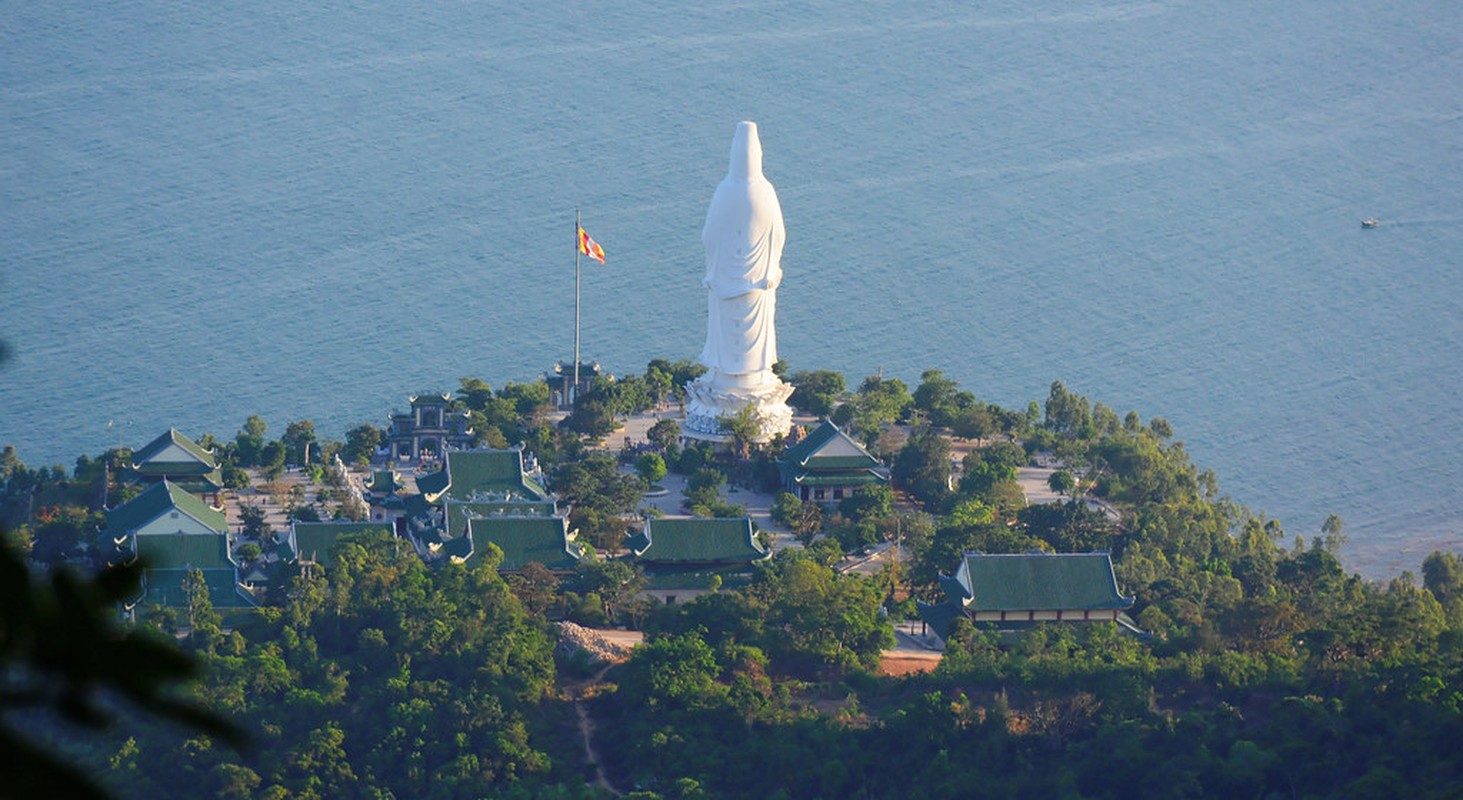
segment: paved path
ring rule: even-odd
[[[776,494],[754,492],[744,487],[725,487],[722,491],[722,498],[745,508],[758,528],[772,535],[774,552],[787,547],[801,547],[790,530],[777,524],[771,519],[770,512]],[[646,444],[648,430],[663,418],[682,422],[682,413],[676,406],[665,410],[636,415],[622,420],[620,428],[606,438],[597,448],[618,454],[626,445]],[[641,508],[655,508],[666,518],[685,518],[690,516],[682,508],[687,477],[669,472],[657,485],[665,489],[665,495],[647,496],[640,504]],[[633,474],[634,470],[628,467],[623,471]]]

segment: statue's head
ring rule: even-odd
[[[731,148],[728,177],[746,180],[762,177],[762,151],[756,123],[751,121],[740,121],[737,126]]]

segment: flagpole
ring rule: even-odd
[[[573,398],[571,402],[571,406],[577,402],[577,393],[579,388],[580,340],[580,255],[581,251],[579,238],[582,225],[580,210],[576,208],[575,253],[575,318],[574,337]]]

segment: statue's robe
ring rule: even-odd
[[[707,268],[703,284],[708,290],[708,335],[700,360],[709,368],[731,376],[770,371],[777,358],[775,323],[776,290],[782,279],[780,263],[785,237],[783,217],[775,189],[762,173],[762,153],[755,122],[740,122],[734,136],[728,173],[713,194],[703,231]]]

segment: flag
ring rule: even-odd
[[[603,248],[594,240],[593,240],[582,227],[578,227],[578,246],[580,252],[596,260],[601,264],[605,264],[605,254]]]

